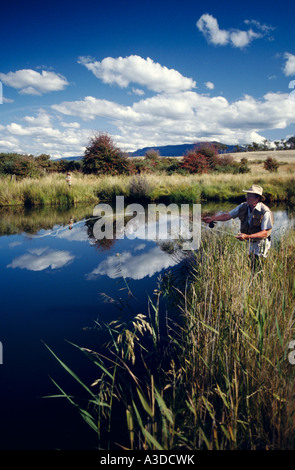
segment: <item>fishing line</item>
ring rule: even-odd
[[[69,223],[67,226],[58,228],[57,230],[53,230],[49,232],[42,235],[31,235],[30,238],[42,238],[48,236],[53,236],[53,237],[57,236],[59,232],[70,229],[69,228]],[[91,218],[84,220],[79,221],[72,224],[71,226],[72,228],[77,225],[79,224],[88,222],[88,221],[100,218],[101,217],[91,217]]]
[[[66,225],[68,226],[61,227],[56,230],[53,230],[49,232],[42,235],[31,235],[30,238],[42,238],[48,236],[53,236],[53,237],[57,236],[58,233],[65,230],[68,230],[70,224]],[[79,224],[88,222],[89,221],[99,219],[103,217],[105,218],[108,217],[113,217],[113,214],[108,214],[110,215],[98,216],[94,216],[87,219],[76,222],[72,224],[71,223],[71,228]],[[126,215],[122,213],[120,214],[116,214],[117,216],[124,215]]]
[[[214,227],[214,231],[211,233],[215,233],[216,231],[230,236],[236,237],[236,235],[228,231],[227,231],[220,229]],[[202,227],[208,229],[212,230],[213,228],[213,227],[211,228],[207,225],[201,224]]]
[[[37,238],[37,239],[49,236],[55,237],[56,236],[61,232],[69,229],[69,228],[68,224],[67,226],[61,227],[57,229],[41,235],[31,235],[30,238]],[[103,217],[101,216],[96,216],[98,217],[93,217],[73,223],[71,226],[72,228],[77,225],[83,223],[85,223],[89,221],[99,219]],[[235,236],[235,235],[227,231],[216,228],[215,228],[213,233],[218,232],[233,236]],[[209,227],[205,225],[201,224],[203,228],[209,229]],[[109,215],[107,216],[103,216],[106,217],[113,217],[113,215]],[[116,214],[119,215],[126,215],[124,214]]]

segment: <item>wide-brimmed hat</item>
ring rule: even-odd
[[[261,196],[264,200],[265,199],[263,195],[263,188],[261,186],[253,184],[250,188],[246,190],[241,190],[244,192],[253,194]]]

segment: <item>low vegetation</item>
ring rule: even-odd
[[[0,179],[0,206],[18,205],[33,206],[69,206],[79,203],[97,203],[101,201],[115,201],[116,195],[121,195],[130,200],[144,200],[148,202],[156,202],[201,203],[205,201],[227,201],[236,202],[244,199],[242,189],[255,183],[263,186],[267,202],[272,203],[284,202],[289,205],[295,205],[295,180],[294,173],[287,171],[274,173],[256,171],[255,173],[234,175],[230,174],[202,174],[182,175],[150,174],[126,176],[104,176],[84,175],[80,173],[73,173],[71,187],[68,186],[65,180],[65,175],[59,174],[47,175],[42,178],[25,178],[16,182],[8,177]]]

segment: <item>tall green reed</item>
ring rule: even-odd
[[[295,234],[293,230],[275,244],[261,271],[252,272],[245,245],[229,235],[205,234],[199,251],[190,256],[187,282],[183,283],[183,274],[171,273],[174,282],[160,281],[154,298],[150,298],[148,315],[136,314],[129,320],[95,325],[109,335],[109,340],[105,347],[94,350],[80,348],[97,368],[90,385],[81,385],[89,395],[88,409],[77,406],[81,415],[98,434],[98,447],[103,448],[114,448],[118,446],[133,449],[293,449],[295,442],[294,367],[288,362],[288,344],[295,336],[294,320],[295,308],[295,256],[294,252]],[[112,436],[114,416],[120,408],[123,439],[116,444]],[[160,299],[164,293],[174,301],[174,314],[163,315]],[[64,369],[79,381],[78,377],[63,364]],[[68,393],[62,392],[62,396],[69,398]]]

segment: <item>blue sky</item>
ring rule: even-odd
[[[285,139],[295,134],[295,102],[290,95],[295,77],[295,46],[294,7],[290,2],[281,1],[274,4],[259,0],[255,2],[171,0],[116,0],[52,1],[43,4],[33,0],[16,0],[1,6],[1,52],[0,75],[3,91],[3,101],[0,107],[0,152],[18,152],[36,154],[49,153],[52,158],[81,155],[92,136],[99,132],[108,132],[123,151],[131,151],[144,147],[215,140],[227,144],[242,144]]]

